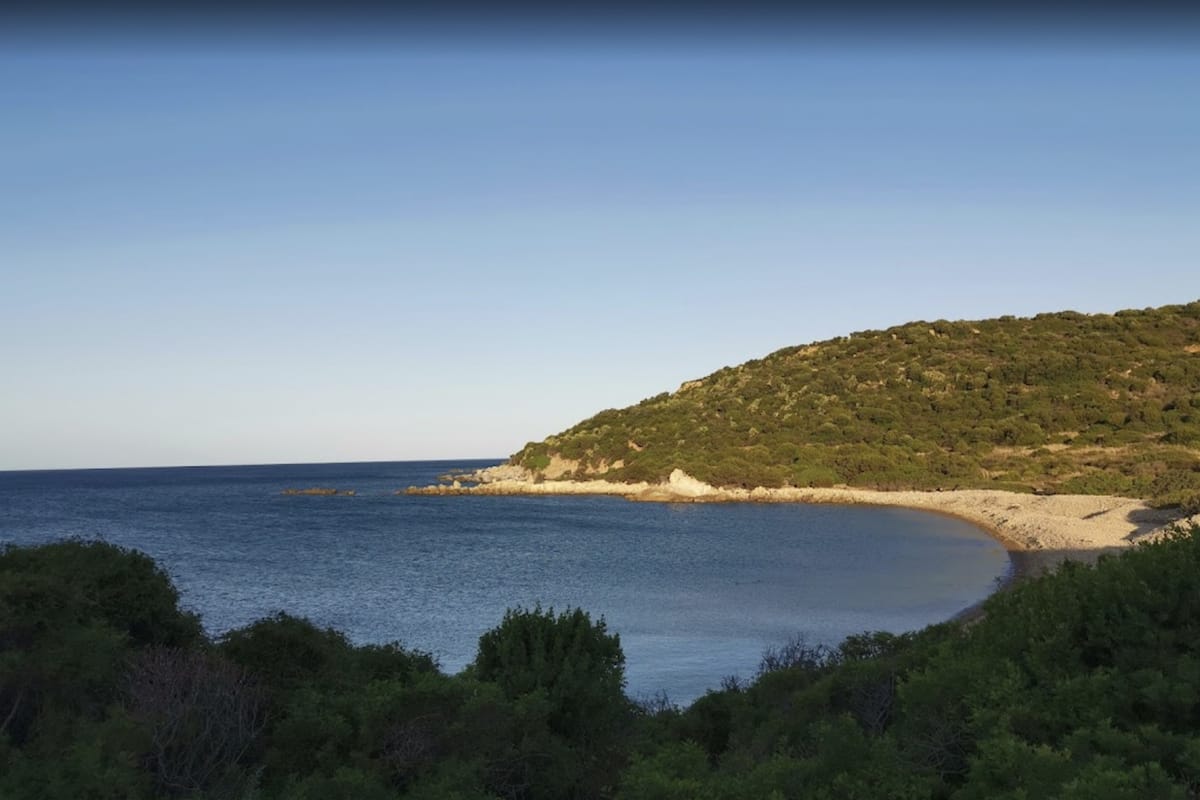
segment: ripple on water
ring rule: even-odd
[[[202,614],[207,628],[216,634],[282,609],[342,629],[356,643],[396,641],[437,654],[446,670],[456,671],[470,661],[481,633],[496,625],[510,605],[581,606],[621,634],[631,695],[649,694],[664,688],[675,701],[688,702],[730,675],[753,676],[763,648],[798,635],[828,644],[862,630],[908,631],[951,616],[988,594],[1008,568],[1007,553],[986,532],[955,518],[907,509],[769,504],[636,504],[612,497],[414,497],[392,494],[399,487],[431,483],[454,462],[397,462],[393,463],[0,473],[0,540],[30,544],[69,535],[97,536],[143,550],[159,560],[176,580],[186,604]],[[356,490],[355,497],[281,497],[283,488],[314,485]]]

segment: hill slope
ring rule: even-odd
[[[1098,316],[1067,312],[969,322],[918,322],[785,349],[696,380],[622,410],[605,410],[563,432],[523,448],[510,460],[545,477],[589,477],[601,475],[613,480],[662,480],[675,467],[715,485],[812,486],[846,485],[875,488],[998,488],[1031,491],[1119,494],[1151,498],[1162,504],[1200,505],[1200,306],[1200,302]]]

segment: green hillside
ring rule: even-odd
[[[616,481],[663,480],[675,467],[716,485],[815,486],[846,485],[884,489],[987,488],[1065,493],[1105,493],[1150,498],[1162,504],[1200,505],[1200,303],[1095,315],[1065,312],[977,321],[922,321],[784,349],[697,380],[624,409],[603,411],[563,432],[525,447],[511,459],[545,477],[579,478],[600,475]]]

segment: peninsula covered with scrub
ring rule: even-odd
[[[955,515],[986,528],[1009,549],[1016,574],[1036,574],[1066,559],[1089,561],[1162,534],[1171,525],[1200,515],[1200,306],[1200,302],[1090,316],[1070,311],[978,321],[921,321],[788,348],[698,379],[624,409],[603,411],[561,433],[528,444],[499,467],[452,475],[442,485],[408,488],[414,494],[610,494],[650,502],[798,502],[905,506]]]
[[[608,409],[540,442],[530,442],[509,460],[537,480],[602,478],[615,482],[662,482],[675,468],[716,487],[850,487],[885,490],[991,489],[1054,494],[1099,494],[1143,498],[1155,505],[1200,510],[1200,301],[1106,315],[1063,312],[975,321],[922,321],[791,347],[716,372],[623,409]]]

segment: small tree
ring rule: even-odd
[[[66,540],[32,547],[10,546],[0,548],[0,736],[7,735],[18,745],[36,733],[38,716],[51,712],[100,718],[115,697],[117,680],[129,650],[151,645],[192,646],[203,639],[198,617],[179,609],[179,594],[164,571],[147,555],[98,541]]]
[[[200,651],[150,647],[134,655],[126,681],[127,702],[134,716],[147,726],[152,741],[147,761],[160,789],[171,794],[187,794],[199,791],[236,792],[248,781],[238,766],[264,725],[263,697],[244,669],[223,658]]]
[[[320,628],[308,620],[281,612],[225,634],[219,644],[221,650],[229,659],[250,671],[268,690],[276,701],[284,699],[302,685],[313,682],[327,683],[345,677],[350,671],[354,648],[343,633],[329,628]]]
[[[622,758],[620,742],[633,709],[625,694],[624,657],[617,634],[609,634],[603,619],[593,623],[588,614],[577,608],[560,613],[535,609],[509,609],[499,627],[482,635],[473,671],[478,679],[496,684],[525,720],[505,769],[507,783],[516,775],[531,797],[600,797],[615,778]],[[531,726],[534,720],[544,720],[543,734]]]
[[[627,704],[623,692],[625,684],[624,659],[618,635],[608,633],[604,618],[594,623],[582,609],[570,609],[556,615],[552,608],[545,612],[538,606],[531,610],[519,608],[508,610],[500,626],[484,634],[480,639],[475,671],[479,679],[496,683],[511,700],[535,692],[544,692],[552,704],[551,723],[556,732],[568,738],[581,737],[613,708],[624,708]]]

